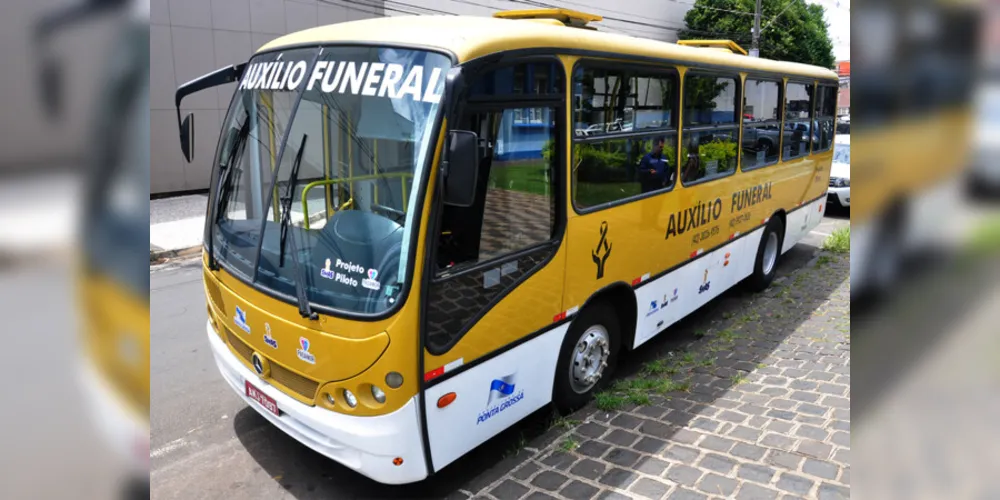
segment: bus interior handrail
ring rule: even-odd
[[[402,187],[403,205],[406,206],[406,179],[414,177],[412,173],[404,172],[389,172],[369,175],[334,179],[324,179],[311,182],[303,187],[301,195],[301,202],[305,229],[310,229],[309,224],[307,194],[310,190],[318,186],[335,185],[345,183],[350,183],[358,181],[375,180],[383,178],[400,178]],[[352,197],[340,207],[338,211],[342,210],[349,204],[353,204],[353,197]]]

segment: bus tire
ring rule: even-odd
[[[776,274],[777,264],[780,258],[783,241],[784,225],[780,217],[773,217],[765,227],[756,256],[753,274],[748,281],[749,288],[756,293],[768,289]]]
[[[596,392],[605,387],[615,369],[621,340],[620,327],[617,313],[609,304],[601,302],[586,307],[572,322],[563,341],[557,364],[552,397],[553,405],[559,413],[564,414],[580,408],[588,402]]]

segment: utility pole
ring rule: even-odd
[[[749,53],[750,57],[759,57],[759,45],[760,31],[761,29],[760,24],[762,5],[762,0],[756,0],[756,6],[754,20],[754,27],[752,37],[752,46]]]

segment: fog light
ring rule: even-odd
[[[371,390],[372,395],[375,400],[379,403],[384,403],[386,399],[385,393],[381,390],[378,386],[372,385]]]
[[[348,405],[352,408],[356,407],[357,403],[357,399],[350,390],[344,389],[343,394],[345,400]]]
[[[336,404],[335,400],[332,394],[330,393],[324,393],[325,398],[328,404],[332,406]]]
[[[386,375],[385,380],[386,384],[393,389],[399,388],[403,383],[403,377],[400,373],[396,372],[391,372]]]

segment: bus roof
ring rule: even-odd
[[[778,73],[821,79],[839,80],[835,71],[811,65],[754,58],[725,51],[685,46],[677,44],[566,26],[554,19],[511,19],[471,16],[400,16],[378,18],[341,23],[313,28],[282,36],[264,45],[258,52],[270,51],[284,47],[318,44],[389,44],[442,50],[452,54],[462,63],[502,51],[537,48],[573,50],[579,52],[612,53],[690,62],[705,65],[732,67],[739,71],[745,70]]]

